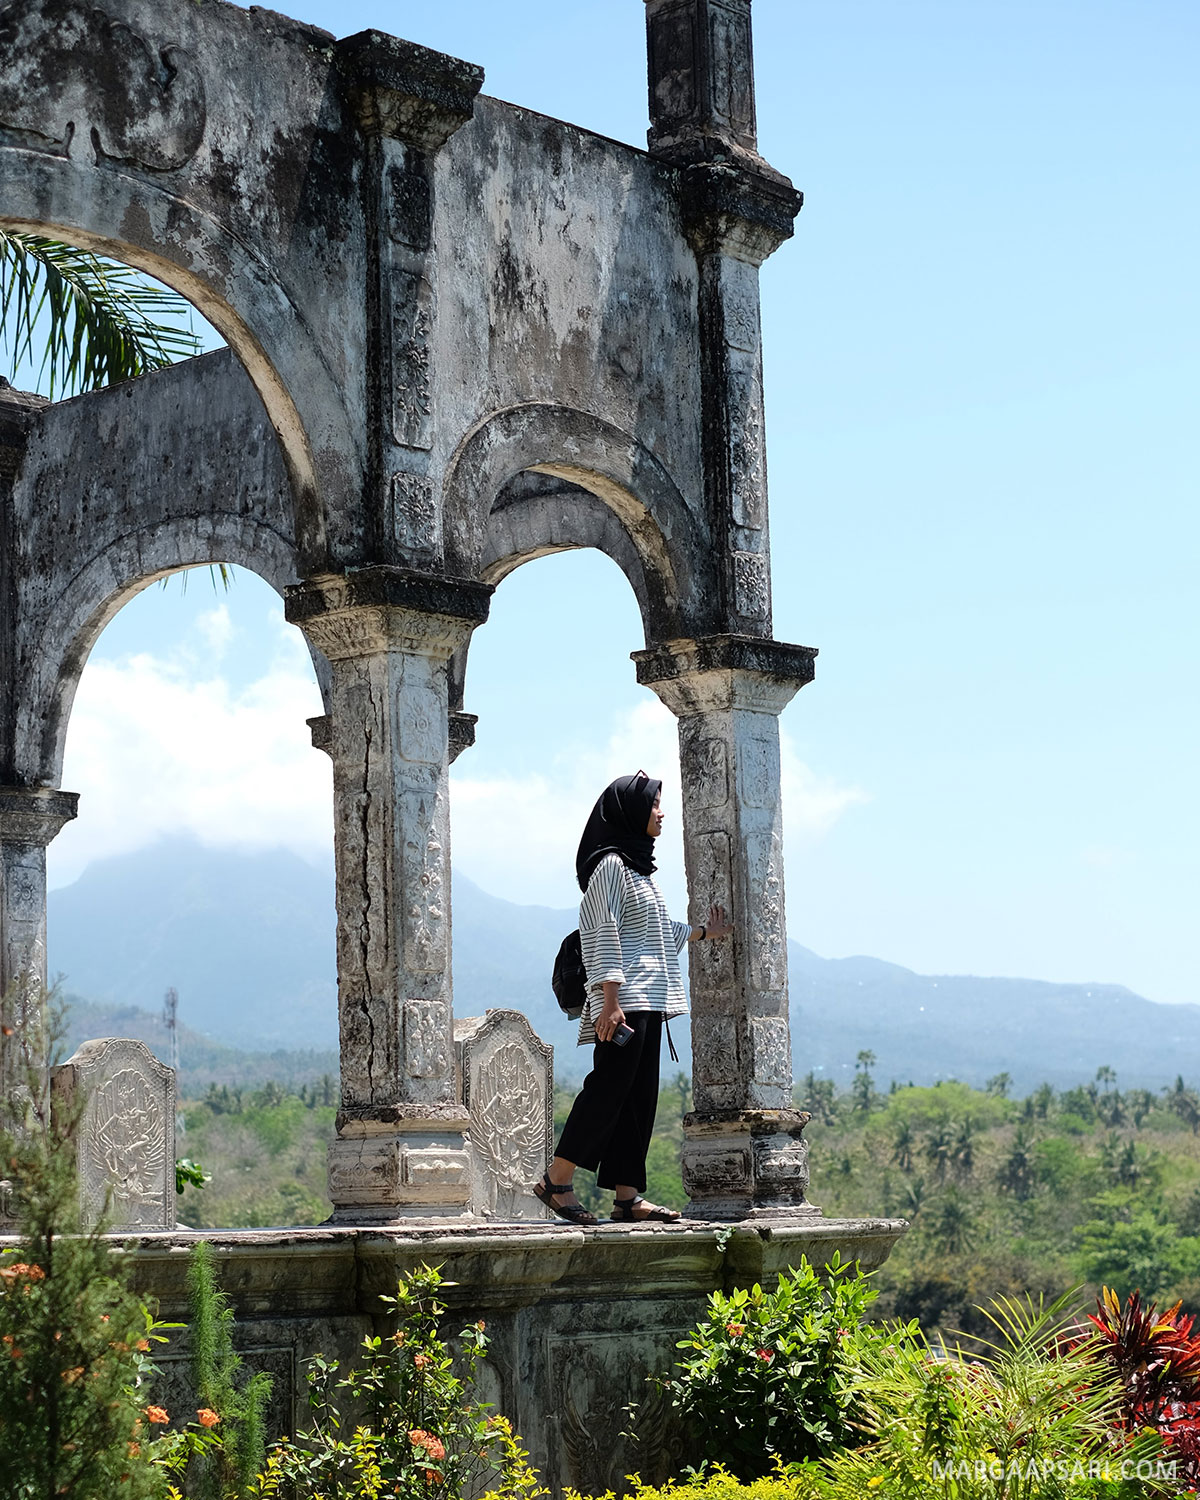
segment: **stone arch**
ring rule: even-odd
[[[715,599],[715,586],[710,589],[701,524],[664,466],[635,438],[594,415],[554,404],[532,403],[501,410],[473,428],[460,444],[449,466],[444,490],[447,563],[456,573],[495,582],[532,557],[570,548],[595,547],[609,555],[626,574],[640,603],[647,645],[698,632],[706,600]],[[513,486],[518,475],[539,475],[560,484]]]
[[[312,566],[321,566],[328,549],[326,518],[355,487],[362,467],[361,446],[352,429],[339,382],[323,354],[322,344],[272,268],[229,228],[176,195],[121,173],[105,172],[103,194],[84,191],[69,159],[47,154],[39,157],[37,174],[29,172],[27,161],[8,171],[4,159],[24,154],[0,149],[0,226],[11,231],[47,235],[145,271],[186,298],[224,336],[257,391],[277,438],[292,490],[298,552]]]
[[[217,514],[203,527],[176,520],[119,536],[95,552],[44,607],[38,641],[28,653],[26,685],[16,711],[16,764],[36,768],[39,785],[60,786],[69,715],[82,672],[99,634],[127,602],[150,585],[182,568],[222,563],[237,565],[257,574],[281,595],[286,585],[296,580],[296,557],[290,541],[273,528],[249,518]],[[171,558],[170,562],[147,570],[142,557]],[[327,696],[327,670],[314,661],[323,693]]]

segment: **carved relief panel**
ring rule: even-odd
[[[437,792],[407,792],[402,794],[404,839],[402,865],[402,887],[399,894],[403,912],[404,964],[408,971],[421,974],[444,972],[447,962],[448,930],[446,919],[448,891],[445,855],[439,828],[440,796]],[[415,735],[431,735],[434,727],[427,725],[413,729]],[[445,736],[444,720],[437,727],[437,734]]]
[[[77,1147],[81,1209],[86,1223],[96,1222],[108,1201],[113,1230],[172,1229],[175,1223],[175,1073],[156,1059],[143,1042],[125,1039],[105,1039],[84,1043],[67,1063],[53,1070],[52,1090],[68,1106],[82,1093],[85,1100]]]
[[[455,1042],[463,1103],[470,1115],[469,1138],[472,1155],[472,1210],[482,1216],[517,1220],[546,1218],[546,1211],[528,1190],[549,1164],[553,1142],[553,1049],[540,1039],[520,1012],[490,1009],[485,1017],[455,1021]]]
[[[405,1069],[410,1077],[422,1079],[441,1078],[450,1067],[449,1051],[449,1012],[445,1002],[420,999],[405,1000],[403,1011],[403,1026]]]

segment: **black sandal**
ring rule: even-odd
[[[562,1195],[574,1191],[572,1185],[559,1186],[551,1183],[548,1170],[540,1182],[531,1187],[533,1194],[555,1215],[571,1223],[581,1226],[593,1225],[597,1223],[597,1217],[578,1203],[571,1205],[557,1205],[552,1201],[553,1197]]]
[[[611,1221],[641,1223],[653,1221],[668,1223],[678,1222],[682,1217],[680,1212],[661,1206],[655,1206],[643,1215],[634,1215],[633,1210],[636,1205],[646,1201],[640,1193],[629,1199],[614,1199],[611,1217]]]

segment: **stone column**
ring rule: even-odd
[[[432,365],[437,315],[437,258],[434,252],[434,159],[451,135],[471,118],[484,73],[476,66],[372,30],[335,43],[364,142],[363,200],[367,234],[367,517],[366,552],[376,562],[437,569],[444,553],[440,510],[429,468],[434,432]]]
[[[334,828],[338,915],[337,948],[342,1101],[329,1160],[330,1193],[338,1222],[380,1222],[402,1217],[464,1215],[470,1195],[469,1161],[462,1142],[468,1115],[457,1099],[452,1023],[448,762],[448,660],[487,614],[491,586],[380,567],[290,588],[285,612],[330,662],[334,680],[328,744],[334,765]]]
[[[770,637],[771,610],[758,267],[791,233],[803,196],[757,153],[750,0],[646,0],[651,125],[648,138],[650,152],[680,166],[680,213],[698,264],[701,381],[706,504],[714,547],[722,561],[714,615],[717,630]]]
[[[685,853],[692,922],[703,922],[712,901],[727,907],[734,929],[732,939],[690,947],[694,1108],[684,1121],[683,1175],[691,1216],[734,1220],[776,1213],[817,1212],[804,1203],[808,1174],[802,1130],[809,1116],[793,1109],[780,789],[778,715],[797,690],[812,678],[814,650],[768,640],[726,635],[683,641],[634,654],[638,677],[678,716]]]
[[[78,794],[38,787],[0,787],[0,1004],[5,1026],[13,1031],[13,1037],[0,1036],[0,1085],[6,1093],[19,1075],[19,1034],[37,1020],[47,982],[46,929],[46,847],[66,823],[77,815]]]

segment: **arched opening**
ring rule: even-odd
[[[557,1048],[556,1075],[578,1078],[588,1063],[575,1053],[575,1026],[561,1016],[549,987],[549,973],[558,944],[578,921],[574,857],[584,822],[597,795],[612,778],[642,768],[663,779],[667,821],[658,851],[659,880],[672,913],[686,916],[687,896],[683,867],[676,721],[651,692],[637,684],[629,653],[641,646],[642,622],[637,600],[616,563],[594,548],[582,548],[538,557],[506,571],[493,599],[488,623],[474,633],[466,675],[464,705],[479,717],[475,744],[456,759],[450,776],[454,867],[455,1014],[480,1014],[487,1005],[524,1010],[536,1030]]]
[[[305,720],[323,713],[322,695],[304,639],[284,618],[279,594],[263,578],[235,564],[226,589],[201,570],[126,594],[94,643],[80,677],[66,732],[64,784],[80,794],[79,813],[48,849],[48,963],[71,998],[71,1043],[98,1035],[140,1036],[165,1062],[178,1042],[180,1114],[187,1127],[176,1152],[199,1159],[214,1181],[181,1204],[181,1218],[200,1227],[319,1222],[328,1212],[323,1149],[332,1133],[338,1064],[330,761],[312,746]],[[164,1027],[164,999],[170,989],[179,996],[175,1033]]]

